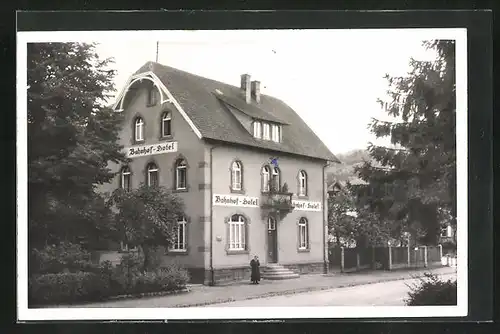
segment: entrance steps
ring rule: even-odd
[[[285,267],[278,264],[267,264],[267,266],[263,268],[261,275],[262,278],[268,280],[279,280],[299,278],[299,274],[296,273],[289,269],[285,268]]]

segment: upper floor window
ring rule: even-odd
[[[280,126],[276,124],[273,124],[272,127],[272,140],[275,142],[280,142],[281,133],[280,132]]]
[[[267,123],[263,123],[263,139],[266,140],[270,140],[270,125]]]
[[[299,173],[299,184],[298,195],[301,196],[307,196],[307,174],[304,172],[306,171],[301,170]]]
[[[130,190],[131,186],[131,173],[129,168],[127,167],[123,167],[121,171],[121,188],[127,191]]]
[[[187,249],[187,222],[185,218],[186,217],[181,217],[178,221],[174,233],[174,239],[173,246],[170,250],[177,251],[186,251]]]
[[[148,90],[148,94],[147,105],[150,106],[155,106],[157,103],[158,95],[158,91],[155,85]]]
[[[163,112],[161,123],[161,131],[162,137],[172,136],[171,135],[171,113],[169,112],[165,112],[164,114]]]
[[[303,217],[299,219],[298,229],[299,246],[298,248],[302,250],[308,249],[309,247],[308,223],[307,219]]]
[[[278,167],[273,167],[272,170],[272,186],[274,191],[280,191],[280,171]]]
[[[176,175],[175,173],[176,182],[175,182],[177,191],[178,190],[183,190],[187,189],[187,165],[185,159],[178,159],[176,163]]]
[[[257,138],[261,138],[262,136],[262,123],[259,121],[255,121],[254,123],[254,127],[253,129],[254,133],[254,137]]]
[[[238,191],[242,190],[242,166],[241,162],[237,161],[232,162],[231,171],[231,189],[234,190]]]
[[[262,190],[263,192],[267,192],[269,191],[270,179],[270,171],[269,166],[264,166],[262,169]]]
[[[150,186],[158,186],[159,184],[159,178],[158,167],[153,163],[149,163],[147,167],[147,185]]]
[[[143,141],[144,139],[144,122],[142,118],[141,117],[137,117],[135,121],[135,141]]]

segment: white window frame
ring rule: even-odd
[[[254,121],[254,128],[253,126],[254,136],[256,138],[262,138],[262,123],[259,121]]]
[[[245,218],[241,215],[232,215],[228,223],[229,225],[228,229],[229,233],[228,239],[229,241],[228,249],[231,251],[242,251],[246,250],[246,223]]]
[[[262,169],[262,192],[269,192],[270,176],[270,171],[268,166],[264,166]]]
[[[169,112],[165,112],[162,117],[162,123],[161,127],[162,133],[162,137],[167,137],[172,135],[172,130],[171,113]],[[165,134],[165,124],[166,122],[170,122],[170,132],[169,134]]]
[[[261,137],[265,140],[270,140],[270,127],[269,123],[265,123],[264,121],[263,126],[263,137]]]
[[[276,124],[273,124],[272,127],[272,133],[271,131],[272,140],[275,142],[280,142],[280,126]]]
[[[281,186],[280,179],[280,171],[278,167],[272,167],[272,174],[271,178],[272,182],[275,187],[275,191],[280,191],[280,184]]]
[[[299,219],[298,227],[299,249],[302,250],[307,250],[309,246],[308,224],[308,220],[303,217]]]
[[[273,231],[276,230],[276,219],[273,217],[268,217],[268,229],[269,231]]]
[[[241,191],[242,189],[242,169],[241,162],[237,161],[232,162],[231,173],[231,186],[232,190]]]
[[[149,163],[147,167],[147,184],[150,188],[152,186],[151,179],[151,175],[152,173],[156,173],[156,179],[158,184],[156,185],[159,185],[159,170],[156,164],[152,163]]]
[[[183,217],[177,221],[177,228],[176,228],[174,241],[170,251],[177,252],[186,252],[187,250],[187,221],[185,217]],[[182,232],[182,239],[181,236],[181,230]]]
[[[305,171],[304,170],[300,170],[299,173],[299,196],[307,196],[307,175]]]
[[[144,139],[144,122],[142,118],[141,117],[137,117],[135,121],[135,141],[143,141]]]
[[[148,91],[147,102],[147,106],[152,107],[150,106],[154,106],[158,104],[158,89],[156,86],[152,86]]]
[[[176,165],[176,190],[186,190],[187,188],[187,161],[186,163],[185,159],[178,159]],[[184,181],[185,183],[183,187],[181,187],[180,182],[180,171],[183,170],[184,172]]]
[[[131,189],[131,172],[129,168],[127,167],[123,167],[121,173],[121,188],[127,191]],[[125,177],[128,177],[128,186],[126,189],[125,186]]]

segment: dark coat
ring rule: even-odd
[[[251,269],[251,281],[260,281],[260,263],[258,260],[252,259],[250,263]]]

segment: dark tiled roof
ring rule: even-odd
[[[238,98],[245,104],[240,88],[196,75],[160,64],[152,62],[148,62],[138,70],[136,74],[150,71],[154,72],[174,96],[191,120],[201,133],[203,138],[277,151],[337,162],[338,160],[297,114],[283,102],[276,98],[262,94],[261,101],[258,105],[254,102],[247,108],[243,108],[240,104],[234,107],[245,109],[245,113],[257,118],[268,117],[268,120],[288,124],[283,130],[281,143],[256,139],[242,127],[238,120],[223,106],[221,101],[216,97],[217,91],[222,93],[226,100],[234,102]]]

